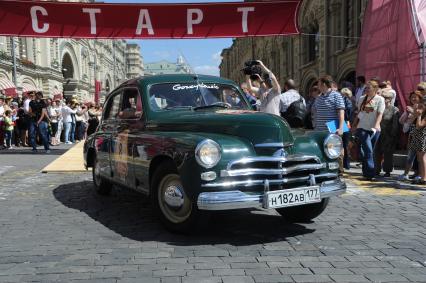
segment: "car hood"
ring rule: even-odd
[[[287,123],[280,117],[275,115],[252,111],[242,110],[200,110],[196,111],[174,111],[166,112],[155,120],[149,122],[149,128],[154,130],[167,131],[179,131],[205,133],[213,133],[237,136],[245,138],[254,144],[265,143],[294,143],[294,138]]]

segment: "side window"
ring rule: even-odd
[[[119,115],[118,115],[120,119],[140,119],[142,116],[143,110],[142,106],[141,97],[139,94],[138,90],[135,88],[126,88],[123,92],[123,97]]]
[[[120,103],[121,93],[116,93],[118,94],[114,94],[114,96],[109,99],[106,108],[104,116],[104,120],[113,119],[119,118],[118,117],[118,115],[120,107]]]

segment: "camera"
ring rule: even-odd
[[[245,74],[243,75],[250,75],[252,80],[258,78],[255,76],[252,75],[258,74],[260,76],[262,76],[262,70],[260,66],[259,67],[259,62],[256,60],[249,60],[244,63],[244,67],[241,71]]]

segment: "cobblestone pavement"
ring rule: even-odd
[[[426,282],[426,199],[422,191],[404,193],[400,190],[385,194],[377,194],[374,187],[357,183],[352,184],[348,194],[332,200],[326,211],[312,223],[296,224],[287,224],[275,212],[259,210],[216,213],[193,235],[189,236],[171,234],[164,230],[153,215],[148,200],[139,194],[123,189],[115,189],[111,197],[102,197],[94,194],[89,174],[42,174],[37,172],[55,157],[31,156],[18,157],[28,166],[16,167],[17,159],[11,155],[0,155],[0,282],[54,281],[99,282],[271,282]]]

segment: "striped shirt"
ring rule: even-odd
[[[324,130],[328,131],[326,123],[333,120],[338,120],[339,118],[338,114],[338,110],[345,110],[345,104],[342,96],[339,92],[333,91],[328,92],[328,93],[318,96],[315,100],[313,107],[314,117],[315,117],[314,122],[314,129],[322,131]]]

